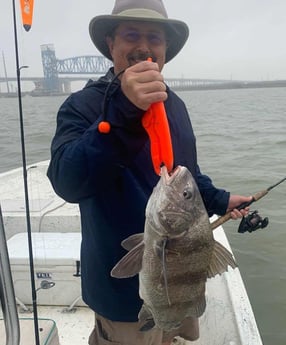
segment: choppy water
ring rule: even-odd
[[[286,88],[270,88],[268,89],[219,90],[181,92],[180,96],[184,99],[190,112],[197,139],[199,161],[202,171],[210,176],[218,187],[223,187],[234,193],[249,195],[266,188],[286,176]],[[251,234],[237,234],[238,222],[227,222],[224,227],[237,259],[254,311],[258,325],[265,345],[286,345],[286,339],[286,248],[286,182],[270,192],[265,198],[253,205],[252,209],[258,209],[262,216],[269,217],[270,223],[268,228]],[[32,98],[25,96],[23,102],[25,125],[27,161],[31,163],[49,158],[49,145],[55,129],[55,118],[58,107],[64,101],[63,97]],[[20,135],[18,120],[18,106],[17,99],[0,98],[0,116],[1,124],[0,147],[0,173],[21,165]]]

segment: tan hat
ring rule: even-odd
[[[167,33],[168,39],[168,44],[166,52],[166,63],[178,54],[184,45],[189,35],[189,30],[187,25],[183,21],[169,19],[162,0],[116,0],[113,10],[111,15],[102,15],[94,17],[89,24],[89,32],[92,40],[98,50],[106,57],[111,60],[112,60],[106,41],[106,38],[119,23],[127,21],[137,21],[157,23],[163,24]]]

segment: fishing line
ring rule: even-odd
[[[64,206],[67,202],[65,201],[63,202],[59,205],[53,208],[48,210],[41,215],[39,223],[38,230],[39,233],[42,232],[42,223],[45,216],[50,213],[58,209],[59,209]]]
[[[33,253],[32,241],[30,212],[28,187],[27,178],[27,169],[26,158],[25,141],[24,128],[23,113],[21,91],[21,82],[20,77],[21,69],[28,66],[24,66],[20,67],[19,62],[18,41],[17,32],[16,15],[16,11],[15,0],[12,0],[13,8],[13,19],[14,33],[15,55],[16,63],[17,83],[19,116],[21,140],[22,158],[24,188],[26,215],[27,229],[28,245],[30,268],[30,273],[32,296],[32,301],[34,320],[34,324],[35,344],[40,345],[39,332],[38,320],[37,305],[37,296],[35,284]]]
[[[169,295],[168,286],[167,272],[166,261],[166,247],[168,240],[166,237],[163,241],[162,246],[162,266],[164,282],[166,294],[167,299],[169,307],[170,305],[171,307],[171,303]]]
[[[112,96],[109,93],[111,86],[118,80],[119,76],[123,74],[125,71],[125,69],[115,75],[109,83],[109,84],[106,89],[104,94],[103,105],[102,114],[103,112],[103,117],[102,121],[98,124],[98,130],[100,133],[104,133],[106,134],[110,132],[111,126],[109,122],[107,121],[106,120],[107,116],[108,102],[108,96]]]

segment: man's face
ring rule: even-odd
[[[132,22],[126,22],[119,24],[114,33],[114,37],[108,37],[107,42],[114,65],[114,70],[116,74],[130,66],[145,60],[149,57],[151,57],[153,61],[158,63],[160,71],[161,71],[165,63],[165,57],[167,45],[166,40],[166,36],[163,27],[159,24],[154,23]]]

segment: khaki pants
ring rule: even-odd
[[[187,340],[195,340],[199,338],[198,318],[187,318],[183,323],[181,327],[169,333],[162,332],[162,330],[155,328],[146,332],[141,332],[142,323],[138,322],[116,322],[108,320],[97,314],[95,314],[95,326],[89,338],[89,345],[137,345],[160,345],[166,342],[171,342],[175,336],[180,336]]]

